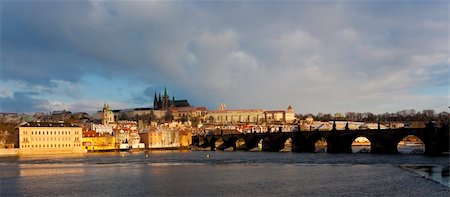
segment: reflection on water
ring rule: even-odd
[[[370,145],[359,145],[357,146],[353,145],[352,148],[352,153],[370,153],[370,147],[371,149]]]
[[[52,196],[56,195],[75,196],[115,196],[119,195],[132,196],[177,196],[181,195],[194,196],[271,196],[276,195],[299,196],[320,196],[337,194],[348,196],[362,195],[391,196],[399,195],[410,196],[419,193],[434,196],[445,196],[450,190],[442,185],[420,177],[425,176],[438,182],[445,182],[448,187],[448,157],[428,157],[421,155],[387,155],[353,154],[301,153],[237,152],[201,151],[197,152],[162,151],[133,153],[123,152],[86,154],[82,156],[48,157],[13,157],[0,159],[0,196]],[[424,174],[418,175],[408,172],[412,169]],[[438,177],[438,173],[442,174],[440,181],[432,177]],[[403,168],[396,166],[409,166]]]
[[[433,180],[450,188],[449,171],[449,166],[439,166],[419,165],[404,165],[403,168],[410,170],[417,173],[423,177],[426,178]]]
[[[405,144],[401,145],[399,144],[397,147],[399,153],[402,154],[415,154],[417,155],[424,154],[425,150],[425,145],[420,144],[416,145]]]
[[[20,171],[20,175],[21,177],[28,176],[51,175],[49,176],[61,174],[79,173],[83,173],[83,169],[77,168],[83,165],[79,164],[69,164],[71,165],[63,164],[19,164]]]

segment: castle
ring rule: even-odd
[[[155,107],[152,109],[157,110],[167,110],[172,107],[177,107],[175,108],[182,107],[190,107],[190,105],[188,101],[186,100],[175,100],[174,95],[172,95],[172,100],[170,100],[169,96],[167,93],[167,91],[165,87],[164,94],[161,98],[161,94],[157,98],[157,95],[155,91],[153,106]]]

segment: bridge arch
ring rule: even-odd
[[[239,136],[233,136],[235,135],[226,137],[225,136],[220,138],[222,140],[218,141],[222,143],[221,144],[216,146],[218,150],[223,150],[232,151],[230,150],[234,151],[238,148],[236,146],[236,142],[239,138]]]
[[[345,146],[347,149],[348,150],[344,152],[359,153],[367,153],[371,152],[374,139],[370,136],[362,133],[358,133],[353,135],[352,135],[346,140],[344,140]]]
[[[247,137],[243,140],[245,140],[245,144],[241,146],[242,148],[243,149],[249,151],[261,151],[262,145],[262,137],[259,135],[252,135]]]
[[[399,153],[402,154],[424,154],[425,152],[425,148],[426,146],[423,140],[419,137],[413,134],[409,134],[411,135],[403,135],[401,139],[396,141],[398,154]]]
[[[244,138],[238,138],[235,142],[235,146],[237,150],[245,150],[245,145],[246,143]]]
[[[282,147],[280,151],[281,152],[291,152],[293,149],[294,140],[290,137],[288,136],[286,137],[285,137],[282,143],[283,146]]]
[[[328,146],[328,142],[326,138],[324,137],[326,136],[321,136],[317,137],[314,143],[314,152],[320,153],[324,153],[327,152]]]

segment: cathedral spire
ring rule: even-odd
[[[165,86],[164,92],[164,96],[168,96],[167,93],[166,87]]]

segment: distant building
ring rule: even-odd
[[[179,120],[186,121],[191,119],[192,118],[197,118],[202,119],[207,113],[207,108],[205,107],[193,107],[189,106],[187,107],[181,107],[171,108],[170,111],[175,120]]]
[[[171,107],[177,107],[175,108],[182,107],[190,107],[190,105],[188,101],[186,100],[175,100],[174,95],[172,95],[172,99],[171,101],[168,94],[166,88],[164,91],[164,96],[163,94],[162,98],[160,94],[157,98],[157,95],[155,91],[153,106],[154,104],[154,110],[167,110]]]
[[[69,111],[64,110],[60,111],[53,111],[51,115],[51,119],[54,121],[62,121],[70,119],[72,117],[72,113]]]
[[[228,123],[232,124],[236,123],[255,124],[259,124],[264,122],[272,124],[273,123],[282,124],[286,123],[290,124],[294,123],[296,119],[294,111],[292,106],[288,106],[287,110],[275,110],[253,109],[247,109],[227,110],[226,105],[222,103],[219,110],[215,110],[209,111],[205,118],[206,123],[228,124]]]
[[[294,111],[291,105],[289,105],[287,109],[288,110],[279,110],[265,111],[264,113],[265,117],[265,121],[268,123],[287,123],[291,124],[295,122],[295,120],[296,120]]]
[[[114,123],[115,121],[114,117],[114,113],[110,110],[109,105],[105,103],[103,109],[102,113],[103,115],[102,120],[102,124],[105,125],[109,125],[110,123]]]
[[[82,140],[82,127],[69,123],[60,123],[38,122],[26,122],[19,125],[19,151],[21,155],[38,154],[48,154],[71,153],[83,153]]]
[[[246,109],[228,110],[222,107],[220,110],[216,110],[208,111],[208,113],[205,118],[205,121],[209,123],[217,123],[221,124],[230,123],[251,123],[255,124],[263,122],[265,118],[264,111],[263,109]]]

